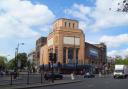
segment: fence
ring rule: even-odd
[[[22,84],[26,84],[39,83],[44,83],[45,82],[46,84],[46,81],[45,81],[43,73],[34,73],[24,72],[26,73],[12,74],[13,73],[6,75],[7,74],[2,75],[4,74],[0,75],[0,86],[13,85]]]

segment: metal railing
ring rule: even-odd
[[[10,85],[25,84],[40,83],[45,83],[43,82],[47,83],[46,82],[44,78],[44,74],[42,73],[33,73],[28,72],[24,73],[21,73],[17,74],[11,73],[7,75],[5,74],[1,74],[0,77],[0,86]]]

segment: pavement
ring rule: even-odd
[[[82,82],[82,80],[55,80],[53,84],[52,82],[46,83],[44,83],[40,84],[42,83],[37,83],[33,84],[33,83],[28,85],[26,84],[14,85],[0,86],[0,89],[23,89],[36,88],[40,87],[53,86],[57,85],[68,84],[73,83]]]
[[[83,81],[83,76],[77,76],[75,80],[71,80],[70,75],[65,75],[63,80],[55,80],[53,84],[52,81],[49,81],[43,80],[42,83],[38,82],[30,82],[28,85],[27,83],[26,85],[26,80],[24,81],[25,80],[19,81],[18,81],[20,78],[17,80],[13,81],[13,85],[5,84],[3,85],[4,86],[0,85],[0,89],[25,89],[34,88],[41,87],[52,86],[66,84],[75,83]],[[37,75],[36,77],[35,75],[36,79],[35,77],[33,81],[37,81],[38,80],[39,81],[40,80]],[[34,77],[33,75],[32,77]],[[2,82],[0,83],[2,84]],[[25,82],[24,84],[23,82],[24,82]]]

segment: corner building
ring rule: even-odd
[[[47,44],[41,48],[41,55],[40,64],[48,64],[49,60],[49,53],[52,52],[56,53],[57,61],[58,62],[60,62],[62,64],[66,64],[70,63],[70,64],[74,63],[83,64],[85,63],[84,57],[85,51],[84,49],[85,47],[84,43],[85,39],[83,32],[78,27],[78,21],[74,20],[64,19],[59,19],[55,21],[53,25],[53,31],[48,35],[47,40]]]
[[[57,20],[53,23],[53,28],[51,33],[48,35],[47,39],[47,43],[43,46],[41,47],[40,52],[40,65],[44,64],[48,64],[50,62],[49,59],[49,53],[51,52],[56,53],[57,61],[58,62],[60,62],[62,64],[75,64],[82,65],[87,64],[91,61],[89,61],[90,56],[87,55],[90,55],[89,52],[85,52],[85,51],[89,51],[90,50],[86,50],[85,36],[82,30],[78,28],[78,27],[79,24],[77,20],[74,20],[62,18]],[[98,46],[94,46],[97,47],[99,50]],[[98,53],[97,55],[99,55]],[[102,60],[104,60],[103,58]],[[97,63],[99,63],[98,61]]]

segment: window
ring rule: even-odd
[[[69,26],[70,28],[70,24],[69,22]]]
[[[66,24],[67,24],[65,21],[65,26],[66,28]]]
[[[79,48],[76,48],[76,62],[78,65],[78,58]]]
[[[73,22],[73,29],[75,25]]]
[[[74,49],[72,48],[68,48],[68,63],[73,63],[74,51]]]

